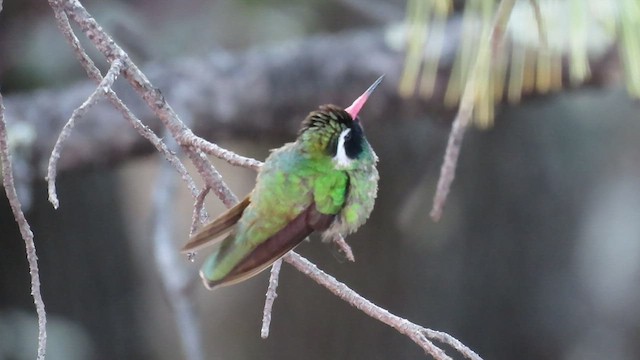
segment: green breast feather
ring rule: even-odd
[[[373,150],[369,148],[364,154],[359,167],[355,169],[347,171],[349,182],[346,201],[338,216],[332,225],[322,236],[326,239],[338,234],[346,236],[354,232],[362,225],[366,222],[372,212],[377,195],[379,175],[375,165],[378,159]]]

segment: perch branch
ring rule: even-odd
[[[406,335],[436,359],[449,359],[451,358],[427,339],[427,338],[436,340],[451,346],[469,359],[476,360],[482,359],[477,354],[454,338],[450,335],[424,328],[407,320],[392,314],[389,311],[374,304],[351,289],[330,275],[321,270],[315,265],[296,253],[292,251],[283,257],[285,261],[292,265],[301,272],[326,288],[335,295],[371,317],[390,326],[402,334]]]
[[[30,272],[31,284],[31,294],[33,298],[36,309],[38,320],[38,337],[37,360],[44,360],[45,356],[47,335],[46,330],[46,318],[45,305],[41,294],[39,272],[37,257],[33,234],[21,208],[22,207],[17,195],[13,178],[13,172],[8,144],[8,135],[6,125],[4,118],[4,108],[2,95],[0,93],[0,160],[2,163],[2,176],[4,189],[15,219],[19,227],[20,232],[26,247],[26,254]]]

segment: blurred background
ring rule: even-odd
[[[317,105],[330,102],[346,106],[382,72],[388,74],[382,87],[371,99],[363,114],[367,135],[379,157],[380,189],[374,212],[366,225],[349,238],[357,262],[346,263],[316,237],[296,250],[371,301],[418,324],[453,335],[486,359],[640,359],[640,121],[626,58],[607,31],[600,32],[588,22],[603,14],[619,20],[623,13],[586,1],[584,13],[571,7],[546,8],[549,44],[575,29],[555,27],[553,19],[574,18],[590,31],[582,43],[589,69],[582,79],[571,67],[581,56],[562,53],[563,40],[554,48],[562,71],[556,91],[546,91],[539,80],[527,90],[527,65],[523,65],[522,102],[499,92],[494,117],[467,131],[451,194],[440,222],[432,222],[429,213],[455,107],[444,106],[446,82],[455,75],[457,49],[474,39],[460,28],[463,15],[484,19],[482,2],[475,2],[477,13],[464,12],[461,0],[448,3],[448,19],[422,43],[415,38],[416,14],[438,18],[417,8],[415,1],[296,1],[83,1],[84,5],[129,53],[196,132],[235,152],[263,160],[271,149],[293,140],[300,120]],[[191,263],[177,252],[188,236],[194,200],[174,170],[166,170],[165,160],[147,145],[129,145],[139,138],[106,103],[90,111],[76,129],[62,155],[58,187],[61,208],[55,211],[47,200],[43,169],[58,131],[92,87],[57,28],[51,11],[44,1],[5,1],[0,23],[0,78],[14,149],[15,169],[37,246],[43,295],[49,316],[47,359],[423,359],[425,353],[406,337],[354,309],[284,263],[268,340],[259,337],[268,272],[235,286],[209,293],[196,279],[199,263]],[[37,330],[23,243],[4,194],[0,203],[0,359],[33,359],[36,350]],[[203,94],[205,106],[180,91],[191,88],[191,72],[207,78],[206,58],[227,69],[222,87],[252,91],[252,85],[232,83],[233,72],[259,72],[273,50],[311,55],[292,78],[271,80],[265,95],[238,105],[216,92]],[[189,285],[181,289],[202,343],[200,355],[185,350],[176,316],[181,312],[166,289],[172,276]],[[528,1],[518,1],[505,45],[508,54],[539,35]],[[252,188],[256,173],[212,160],[236,195],[243,196]],[[435,69],[431,98],[411,91],[410,66]],[[434,51],[419,51],[417,66],[403,43],[430,47],[441,38],[440,62],[425,61]],[[165,266],[157,238],[169,233],[172,265]],[[116,131],[93,138],[98,119],[119,124]],[[370,38],[386,50],[369,53],[355,52]],[[209,194],[206,209],[214,216],[224,209],[219,200]],[[81,152],[75,144],[105,147],[108,155]],[[353,71],[339,66],[342,58],[356,59]],[[640,20],[640,11],[624,13],[636,27]],[[239,114],[235,123],[221,121],[223,112]],[[322,75],[317,69],[336,72],[345,83]],[[132,99],[143,120],[154,118]],[[317,52],[316,41],[335,51]],[[89,51],[100,67],[100,54]],[[115,90],[127,94],[125,82]],[[30,119],[44,121],[30,128]],[[257,128],[251,119],[263,121]]]

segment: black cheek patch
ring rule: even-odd
[[[344,142],[345,152],[348,158],[353,159],[357,158],[361,154],[363,150],[363,146],[364,134],[362,128],[358,122],[353,122],[351,127],[351,131],[349,132],[348,137]]]

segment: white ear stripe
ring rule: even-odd
[[[338,141],[336,154],[334,160],[337,164],[342,167],[346,167],[350,164],[351,160],[347,155],[345,149],[345,139],[347,135],[351,132],[351,129],[346,129],[341,132]]]

